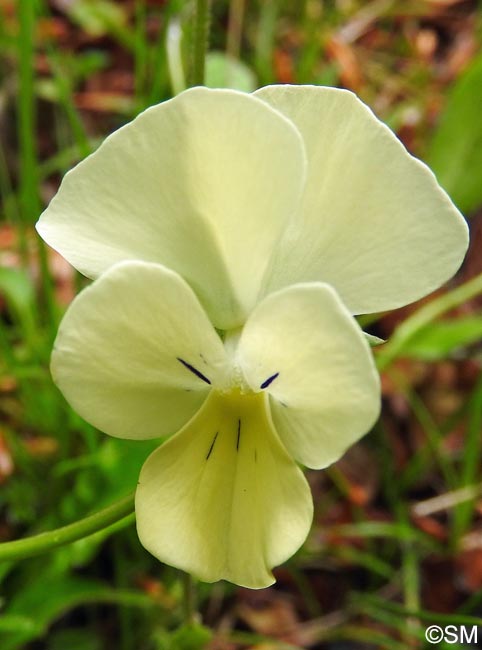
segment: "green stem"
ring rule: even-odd
[[[134,493],[94,514],[63,527],[23,539],[0,544],[0,561],[23,559],[50,551],[58,547],[81,539],[115,524],[133,513],[134,507]]]
[[[406,320],[396,329],[389,342],[385,344],[376,357],[377,364],[379,371],[384,370],[401,354],[406,343],[437,318],[448,311],[473,298],[482,293],[482,274],[481,274],[450,292],[439,297],[422,307]]]
[[[19,169],[20,173],[19,186],[20,203],[21,211],[19,224],[20,252],[25,266],[27,265],[28,257],[26,234],[27,226],[32,223],[39,213],[39,200],[37,192],[37,156],[36,145],[34,136],[36,124],[36,106],[34,88],[34,68],[32,64],[34,57],[34,40],[36,15],[35,4],[31,2],[20,2],[19,7],[19,32],[18,36],[19,76],[18,108],[17,115],[17,126],[19,149]]]
[[[206,52],[208,48],[210,24],[210,9],[211,4],[210,0],[196,0],[196,6],[194,19],[193,42],[193,55],[191,67],[190,82],[191,86],[203,85],[205,76],[205,66]]]
[[[195,611],[196,607],[195,600],[195,592],[194,581],[191,575],[187,573],[183,573],[183,602],[184,626],[192,626],[195,622]]]

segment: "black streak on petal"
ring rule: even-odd
[[[279,371],[268,378],[260,385],[260,389],[264,389],[268,387],[279,375]]]
[[[195,375],[203,381],[208,384],[211,385],[211,381],[209,379],[193,366],[184,360],[178,357],[177,356],[177,360],[180,362],[189,370]]]
[[[216,432],[216,433],[209,449],[208,453],[206,457],[206,460],[208,460],[213,450],[217,437],[219,432]]]
[[[238,422],[237,435],[236,450],[239,451],[240,436],[241,430],[241,422],[239,419]]]

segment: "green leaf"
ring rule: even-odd
[[[401,352],[404,355],[428,361],[434,361],[446,358],[466,346],[479,342],[482,336],[482,316],[469,316],[452,320],[435,322],[418,332],[414,337],[407,341]]]
[[[28,616],[12,614],[3,614],[0,618],[0,633],[2,636],[6,634],[20,634],[20,635],[32,638],[42,631],[42,627],[30,617]]]
[[[212,632],[207,628],[199,624],[193,624],[184,626],[169,635],[169,639],[165,639],[164,643],[167,641],[166,649],[173,650],[203,650],[212,638]]]
[[[51,579],[50,575],[48,590],[43,580],[37,580],[20,591],[10,604],[2,618],[7,621],[7,625],[2,629],[2,650],[15,650],[27,642],[43,635],[53,621],[81,601],[85,595],[100,588],[98,583],[80,579],[63,577]]]
[[[482,184],[481,180],[482,156],[482,55],[479,55],[473,63],[454,85],[436,131],[430,144],[426,159],[441,184],[463,212],[470,213],[482,204]]]
[[[124,11],[116,3],[109,0],[77,0],[76,2],[68,3],[66,11],[71,19],[90,35],[96,37],[104,36],[110,32],[113,26],[119,28],[123,27],[126,21],[126,17]]]
[[[27,312],[31,309],[33,303],[34,297],[31,280],[25,272],[19,269],[5,267],[0,269],[0,294],[4,295],[10,308],[19,316]]]
[[[26,584],[11,601],[0,620],[1,650],[17,650],[29,641],[44,636],[55,621],[74,608],[88,604],[106,603],[145,609],[160,607],[155,600],[137,591],[124,589],[112,589],[100,581],[61,574],[56,576],[50,570],[36,575],[35,581]]]
[[[20,269],[5,267],[0,269],[0,296],[4,297],[12,317],[20,327],[23,333],[24,338],[31,343],[35,335],[35,297],[33,289],[32,282],[27,273]]]
[[[257,86],[256,78],[252,70],[243,63],[221,52],[209,52],[206,58],[206,70],[205,74],[206,78],[205,85],[212,88],[229,88],[246,92],[252,92]]]
[[[421,307],[414,313],[405,319],[396,329],[389,340],[380,351],[376,358],[376,363],[379,370],[383,371],[398,357],[404,354],[411,342],[434,323],[438,322],[439,317],[462,304],[482,294],[482,273],[449,292],[435,298]]]
[[[128,49],[133,49],[134,43],[134,39],[127,25],[127,15],[125,9],[118,3],[112,0],[77,0],[73,2],[62,3],[62,9],[67,16],[84,31],[91,36],[98,38],[107,35],[112,36]]]

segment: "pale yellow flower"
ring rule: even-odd
[[[295,460],[313,469],[328,466],[373,425],[379,410],[379,381],[368,345],[352,314],[381,311],[407,304],[439,286],[456,272],[467,246],[467,225],[427,167],[410,155],[392,133],[350,92],[330,88],[271,86],[250,95],[228,90],[193,89],[150,109],[105,140],[99,150],[67,174],[58,193],[39,221],[38,232],[84,274],[98,279],[74,301],[61,324],[52,359],[53,377],[68,400],[85,419],[112,436],[143,439],[175,434],[148,458],[141,473],[136,502],[138,533],[143,544],[158,558],[211,582],[223,578],[248,587],[264,587],[273,581],[270,569],[292,555],[307,536],[313,514],[309,488]]]

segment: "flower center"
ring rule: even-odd
[[[239,365],[235,363],[233,363],[229,379],[229,383],[224,387],[219,390],[224,394],[231,395],[231,393],[240,395],[241,396],[253,395],[254,393],[253,389],[249,386]]]
[[[254,395],[268,388],[279,375],[279,371],[268,373],[265,379],[258,385],[249,385],[237,356],[239,339],[241,333],[240,329],[225,331],[223,341],[228,362],[219,373],[219,366],[214,372],[214,367],[210,366],[203,354],[196,355],[196,366],[191,358],[176,357],[177,361],[187,370],[203,382],[222,394]]]

